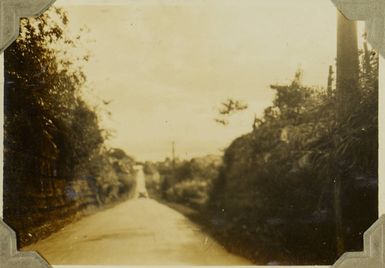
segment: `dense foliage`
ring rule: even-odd
[[[209,155],[203,157],[192,158],[191,160],[181,160],[177,159],[174,161],[167,159],[164,161],[153,164],[154,168],[159,172],[158,186],[155,192],[161,193],[161,197],[169,201],[181,203],[196,208],[200,208],[206,204],[212,187],[212,183],[218,175],[219,166],[221,165],[221,156]],[[151,186],[151,182],[148,182],[147,185]]]
[[[267,108],[263,117],[258,120],[252,132],[236,139],[225,152],[220,175],[213,189],[209,205],[212,221],[223,237],[228,237],[235,249],[240,245],[244,254],[260,262],[278,261],[282,263],[333,263],[336,257],[335,196],[336,179],[341,178],[342,234],[345,250],[362,250],[362,233],[377,219],[377,207],[378,97],[378,58],[373,51],[369,51],[366,46],[361,53],[360,84],[356,104],[348,106],[349,110],[342,119],[337,120],[338,103],[334,89],[325,90],[307,87],[301,84],[301,72],[297,73],[293,82],[289,85],[274,85],[270,87],[277,92],[273,105]]]
[[[127,196],[132,188],[134,160],[123,153],[117,154],[117,150],[108,149],[105,145],[106,131],[100,127],[97,111],[82,98],[82,90],[85,86],[86,78],[82,70],[82,64],[88,60],[88,54],[75,55],[69,52],[72,48],[76,48],[81,40],[82,31],[78,36],[72,36],[67,30],[68,19],[66,13],[60,9],[52,8],[37,19],[22,19],[20,37],[4,52],[5,88],[5,119],[4,218],[21,236],[26,235],[21,242],[25,242],[34,235],[33,230],[60,218],[65,218],[92,204],[97,206]],[[125,170],[117,168],[124,163]],[[88,188],[90,193],[84,196]],[[57,209],[58,213],[52,213]]]

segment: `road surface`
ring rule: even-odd
[[[151,199],[140,198],[127,201],[114,207],[84,218],[67,226],[49,237],[23,249],[38,251],[49,263],[59,265],[81,264],[108,265],[233,265],[253,265],[248,260],[228,253],[224,248],[208,236],[195,224],[178,212]]]

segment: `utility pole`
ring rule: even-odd
[[[329,72],[327,84],[327,93],[330,97],[332,94],[333,88],[334,74],[333,67],[331,64],[329,67]]]
[[[358,50],[357,29],[356,22],[350,21],[337,10],[337,64],[336,91],[337,105],[336,109],[337,117],[337,123],[341,124],[346,120],[349,110],[358,102],[359,82],[359,57]],[[337,163],[332,163],[333,168],[336,169],[336,175],[333,179],[334,187],[334,205],[337,255],[339,256],[343,254],[345,250],[345,240],[342,209],[342,203],[343,195],[342,191],[343,187],[343,179],[345,175],[345,167],[340,165]],[[336,147],[339,141],[335,140],[339,137],[333,137],[334,144]]]
[[[344,122],[350,109],[356,105],[359,100],[359,61],[358,42],[356,22],[348,20],[341,12],[337,11],[337,59],[336,66],[337,64],[336,77],[336,96],[338,105],[337,110],[337,120],[340,122]]]
[[[172,144],[172,162],[173,170],[175,170],[175,141],[173,141]]]

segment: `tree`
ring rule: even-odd
[[[248,105],[245,103],[239,100],[235,100],[231,98],[230,98],[223,102],[221,103],[221,107],[218,109],[219,117],[214,119],[214,121],[226,127],[229,123],[229,117],[234,114],[245,110],[248,109]]]
[[[12,214],[16,215],[21,206],[29,207],[30,203],[25,203],[14,200],[26,200],[20,197],[24,191],[34,192],[35,191],[46,194],[53,190],[52,180],[46,178],[58,176],[57,162],[59,155],[59,150],[55,137],[60,131],[62,125],[69,124],[76,93],[86,80],[81,70],[72,67],[72,63],[64,56],[62,50],[55,48],[53,44],[63,45],[63,48],[74,46],[74,42],[67,38],[64,30],[68,21],[66,14],[60,9],[53,8],[49,12],[36,19],[22,19],[20,37],[4,52],[5,100],[5,142],[4,183],[5,187],[4,210],[5,218],[8,219]],[[10,223],[17,225],[22,224],[21,219],[10,219]]]
[[[27,234],[38,227],[51,225],[49,231],[57,219],[52,216],[63,217],[62,212],[46,213],[47,208],[53,210],[57,205],[51,201],[61,199],[69,206],[77,202],[76,195],[68,197],[65,193],[71,186],[72,181],[83,179],[92,184],[94,179],[89,179],[91,172],[91,161],[103,151],[104,134],[98,123],[98,117],[96,111],[88,106],[81,97],[81,90],[85,84],[86,78],[82,71],[82,64],[88,60],[88,55],[74,58],[69,51],[81,41],[81,37],[72,37],[67,30],[68,19],[64,10],[53,7],[38,18],[21,20],[21,35],[4,53],[5,98],[4,179],[4,220],[19,233],[19,243],[23,245],[32,238]]]
[[[291,258],[289,264],[301,262],[330,264],[345,250],[353,251],[362,250],[362,234],[373,222],[377,217],[377,193],[376,189],[378,174],[378,56],[365,45],[363,51],[351,55],[340,52],[339,66],[340,78],[346,82],[337,84],[340,88],[335,89],[333,82],[333,68],[329,68],[328,86],[321,89],[304,86],[301,82],[301,72],[297,72],[292,83],[285,85],[272,85],[271,88],[276,92],[273,105],[265,109],[264,117],[255,121],[253,131],[235,139],[225,151],[221,170],[215,182],[208,204],[215,221],[231,223],[216,226],[224,237],[229,233],[236,234],[230,239],[232,244],[247,245],[239,249],[239,253],[246,254],[258,261],[267,256],[274,260],[281,258],[280,254],[286,251]],[[351,65],[342,64],[349,60],[344,57],[359,57],[357,78],[344,68],[352,69]],[[313,256],[305,257],[311,252]],[[350,88],[342,88],[343,84]],[[287,262],[287,256],[282,258]],[[346,102],[353,101],[354,105]],[[265,247],[260,248],[261,242]]]

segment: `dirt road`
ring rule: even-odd
[[[228,253],[224,248],[201,231],[199,227],[181,214],[170,208],[151,199],[132,199],[112,208],[84,218],[79,221],[69,225],[46,239],[25,248],[22,250],[37,250],[49,263],[58,265],[77,264],[114,265],[122,264],[129,265],[245,265],[252,265],[248,260]]]

